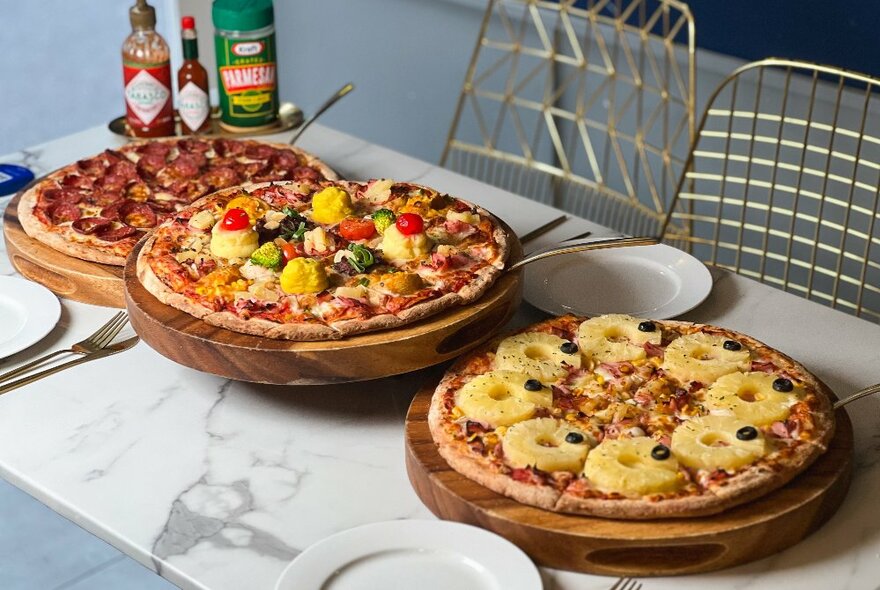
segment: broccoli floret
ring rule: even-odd
[[[386,208],[382,208],[373,213],[371,217],[378,233],[382,234],[395,220],[395,216],[393,212]]]
[[[250,255],[250,260],[253,264],[272,269],[277,269],[281,267],[283,260],[283,255],[281,249],[273,242],[267,242],[261,246]]]

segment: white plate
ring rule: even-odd
[[[56,296],[43,286],[23,279],[7,276],[0,276],[0,359],[9,356],[22,350],[44,338],[58,322],[61,312],[61,306]]]
[[[706,266],[688,253],[664,244],[590,251],[553,257],[525,266],[524,298],[538,308],[555,315],[570,313],[593,316],[608,313],[623,313],[639,317],[658,319],[673,318],[690,310],[706,299],[712,288],[712,278]]]
[[[537,568],[520,549],[501,537],[480,528],[448,521],[399,520],[369,524],[343,531],[322,540],[308,548],[287,567],[276,584],[275,590],[371,590],[401,588],[412,588],[418,590],[541,590],[542,584]]]

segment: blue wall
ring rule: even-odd
[[[698,47],[743,58],[751,61],[771,56],[803,59],[880,76],[880,2],[870,0],[687,0],[695,17]]]

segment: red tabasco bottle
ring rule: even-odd
[[[155,10],[143,0],[137,0],[136,5],[130,9],[130,19],[133,32],[125,39],[122,49],[127,124],[133,134],[140,137],[151,137],[170,136],[175,134],[171,90],[170,52],[167,43],[154,29],[156,21]]]
[[[206,70],[198,61],[198,48],[194,17],[185,15],[182,19],[182,37],[184,62],[178,72],[178,109],[181,121],[181,133],[186,134],[203,133],[211,130],[210,107],[208,88],[208,78]]]

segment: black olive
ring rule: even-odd
[[[735,341],[731,340],[726,340],[723,344],[723,349],[731,351],[737,351],[741,350],[742,346],[741,344]]]
[[[566,341],[560,346],[560,350],[566,354],[573,354],[577,353],[579,349],[576,344],[572,342]]]
[[[791,392],[794,388],[793,384],[790,379],[784,378],[776,378],[773,383],[772,386],[775,391],[782,392]]]
[[[665,460],[669,458],[671,453],[669,448],[662,444],[658,444],[652,449],[651,454],[652,458],[656,460]]]
[[[565,436],[565,441],[572,444],[578,444],[584,442],[584,437],[581,433],[577,432],[570,432]]]
[[[544,386],[539,380],[535,379],[528,379],[524,384],[524,388],[529,391],[540,391]]]
[[[752,426],[745,426],[736,431],[736,435],[737,439],[745,441],[754,439],[758,437],[758,432],[756,428]]]
[[[656,330],[656,326],[654,322],[650,321],[641,321],[638,326],[638,330],[644,332],[653,332]]]

